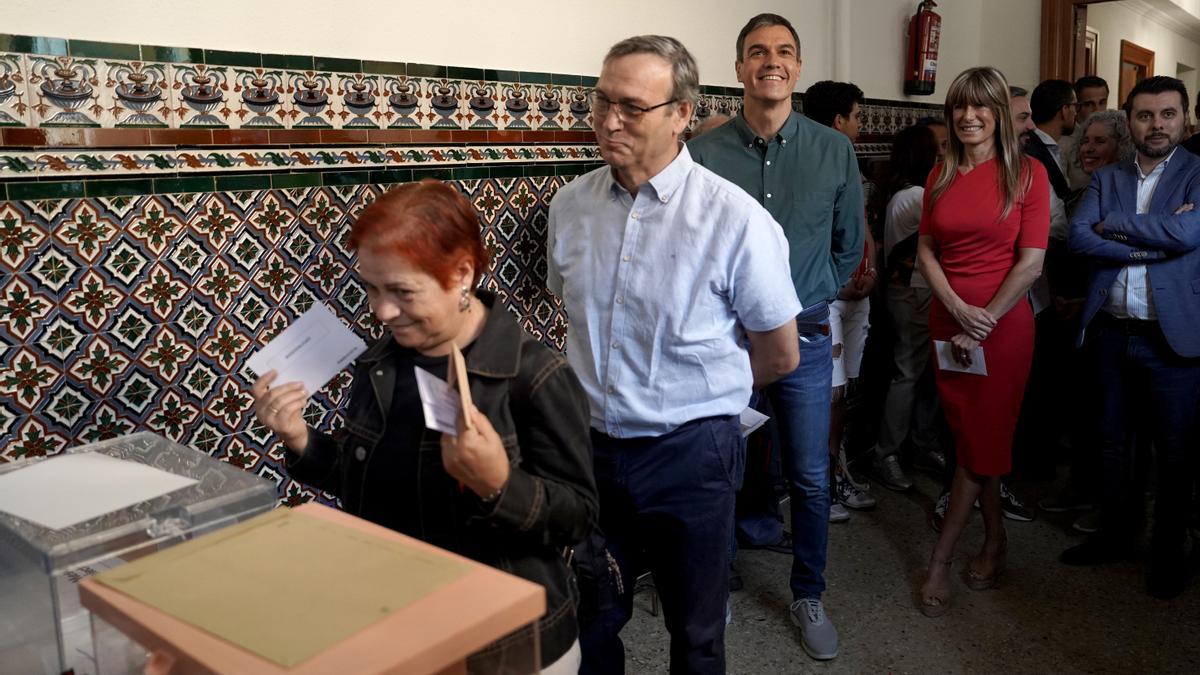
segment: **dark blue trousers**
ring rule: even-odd
[[[1117,547],[1131,546],[1143,502],[1134,477],[1131,434],[1138,429],[1148,429],[1155,445],[1158,469],[1151,548],[1157,556],[1182,557],[1185,538],[1191,481],[1194,475],[1196,418],[1200,397],[1200,358],[1182,358],[1171,349],[1155,322],[1123,322],[1108,318],[1101,312],[1088,328],[1088,348],[1099,399],[1097,422],[1102,464],[1101,534]],[[1134,413],[1146,410],[1150,419],[1135,425]]]
[[[724,626],[728,587],[728,546],[732,530],[735,491],[743,470],[745,446],[735,416],[692,421],[661,437],[618,439],[592,430],[595,471],[600,502],[600,525],[607,538],[607,548],[621,573],[617,601],[581,627],[582,674],[609,675],[624,673],[625,657],[619,632],[632,616],[633,588],[636,577],[647,570],[652,572],[670,636],[670,673],[725,673]]]

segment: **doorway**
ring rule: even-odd
[[[1125,101],[1130,91],[1138,82],[1154,75],[1154,52],[1141,46],[1126,40],[1121,40],[1120,47],[1120,65],[1118,90],[1119,94],[1118,101]]]

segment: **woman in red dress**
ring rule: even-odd
[[[949,358],[965,367],[981,357],[974,350],[981,346],[986,376],[936,367],[937,390],[955,441],[958,462],[945,521],[931,556],[928,576],[920,592],[921,610],[928,616],[942,615],[950,605],[950,567],[956,543],[978,498],[983,512],[986,535],[982,550],[970,561],[966,575],[967,585],[977,590],[991,587],[1002,570],[1007,549],[1000,502],[1000,477],[1011,470],[1011,445],[1033,353],[1034,321],[1026,293],[1041,271],[1049,230],[1049,186],[1044,167],[1022,155],[1011,118],[1007,81],[996,68],[983,67],[966,70],[951,83],[944,105],[952,131],[945,160],[928,176],[918,243],[918,264],[933,293],[929,325],[933,341],[949,343]]]

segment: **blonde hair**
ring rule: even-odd
[[[1032,176],[1027,159],[1022,154],[1012,118],[1008,83],[1000,71],[992,67],[975,67],[965,71],[955,78],[947,93],[944,106],[945,118],[951,121],[951,130],[943,167],[932,188],[932,198],[934,202],[944,194],[958,174],[957,168],[965,161],[965,147],[955,132],[952,121],[955,108],[971,105],[989,108],[995,120],[994,149],[999,168],[997,175],[998,188],[1004,203],[1000,220],[1007,219],[1015,202],[1023,197],[1031,184]]]

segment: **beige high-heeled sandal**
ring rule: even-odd
[[[944,615],[951,607],[950,576],[947,571],[947,578],[944,594],[937,592],[927,593],[923,584],[920,594],[920,610],[925,617],[935,618]],[[949,568],[952,564],[952,559],[940,562],[931,561],[931,565],[940,564]]]
[[[1006,566],[1007,552],[1007,539],[1005,539],[1000,548],[996,557],[996,561],[993,566],[992,574],[988,575],[984,575],[972,569],[970,563],[967,567],[965,577],[965,583],[970,589],[978,591],[987,590],[993,588],[1004,571]]]

